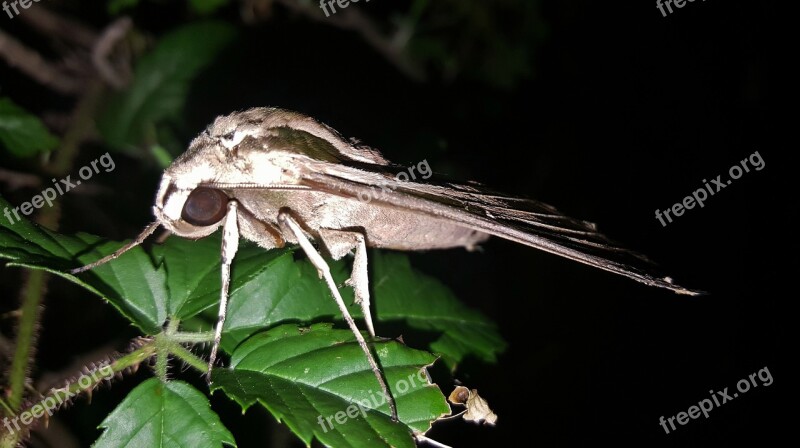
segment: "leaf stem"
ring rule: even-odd
[[[178,358],[185,362],[199,371],[204,372],[207,370],[207,363],[195,355],[190,351],[178,343],[173,343],[170,347],[170,352]]]
[[[189,333],[179,332],[174,334],[170,336],[170,339],[175,342],[182,343],[200,343],[213,341],[214,337],[214,331],[210,331],[208,332],[193,332]]]
[[[172,318],[169,322],[165,331],[160,335],[163,339],[168,353],[177,357],[191,366],[200,371],[206,371],[206,363],[198,357],[181,345],[181,343],[198,343],[212,341],[214,337],[214,332],[184,333],[178,331],[180,320]]]

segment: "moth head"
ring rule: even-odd
[[[191,186],[187,188],[165,174],[158,192],[153,210],[158,221],[167,229],[180,236],[190,238],[201,238],[214,232],[222,223],[226,215],[229,197],[223,190],[204,186]]]
[[[285,183],[287,180],[274,152],[270,151],[262,138],[267,131],[263,124],[264,116],[272,109],[256,108],[219,117],[191,142],[187,151],[179,157],[165,170],[154,205],[154,214],[160,223],[177,235],[190,238],[199,238],[211,234],[221,225],[226,213],[230,195],[238,186]]]

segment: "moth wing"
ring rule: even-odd
[[[623,247],[601,234],[593,223],[567,217],[552,206],[535,201],[498,194],[478,184],[459,184],[429,180],[422,182],[411,181],[397,182],[391,166],[383,165],[328,163],[321,161],[311,161],[300,171],[301,183],[313,189],[351,198],[367,197],[392,207],[430,215],[457,222],[469,228],[532,247],[592,266],[628,277],[648,285],[665,288],[681,294],[696,295],[701,293],[675,285],[671,278],[661,275],[654,263],[642,255]],[[374,198],[374,187],[390,187],[381,189],[387,196]]]

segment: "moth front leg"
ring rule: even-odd
[[[332,257],[337,260],[354,250],[355,252],[351,277],[344,283],[353,288],[355,293],[355,302],[361,306],[368,331],[371,336],[376,337],[371,313],[367,264],[367,250],[365,237],[361,232],[327,229],[320,229],[319,233],[323,243]]]
[[[238,203],[234,200],[230,200],[227,205],[228,208],[223,226],[223,232],[221,256],[221,280],[220,303],[213,345],[208,366],[208,376],[207,380],[211,382],[211,371],[217,356],[224,324],[226,318],[230,281],[231,264],[238,249],[239,239],[238,216]]]
[[[348,310],[332,276],[328,265],[309,240],[296,220],[286,211],[281,211],[278,216],[278,221],[282,228],[294,236],[301,247],[326,283],[345,320],[353,333],[358,343],[365,355],[371,368],[377,379],[389,406],[392,420],[397,422],[398,416],[395,401],[380,369],[369,347]]]

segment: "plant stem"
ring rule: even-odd
[[[121,373],[127,369],[138,365],[152,356],[156,353],[156,345],[152,340],[134,351],[108,364],[111,373],[107,375],[110,379],[114,374]],[[75,380],[61,388],[56,388],[52,389],[41,398],[40,402],[49,397],[56,398],[59,392],[61,393],[66,392],[74,394],[78,394],[91,390],[99,384],[104,378],[96,378],[93,376],[82,374]],[[87,377],[92,380],[91,385],[87,386],[80,385],[80,380]]]
[[[155,338],[156,355],[155,372],[156,376],[164,383],[166,383],[168,379],[167,375],[168,371],[168,364],[170,348],[170,342],[167,335],[163,333],[159,333]]]
[[[22,303],[16,347],[10,373],[10,389],[8,399],[8,404],[13,411],[18,410],[22,400],[22,394],[26,380],[30,354],[33,350],[36,328],[39,322],[40,306],[44,291],[46,279],[45,271],[33,270],[28,273],[22,295]]]
[[[155,373],[163,382],[167,382],[168,364],[169,356],[173,355],[200,371],[205,371],[207,368],[205,362],[181,345],[181,343],[188,343],[206,342],[213,339],[213,332],[191,333],[181,333],[177,331],[179,326],[179,320],[173,319],[168,322],[167,327],[163,332],[155,336],[155,342],[157,350],[157,355]]]
[[[112,379],[118,374],[124,373],[127,369],[134,368],[154,355],[157,350],[156,341],[149,341],[134,351],[119,358],[114,361],[88,373],[83,373],[61,388],[52,388],[35,403],[29,405],[17,412],[15,416],[22,416],[26,414],[31,418],[7,417],[4,421],[4,425],[0,427],[0,448],[13,448],[17,446],[18,441],[27,428],[35,422],[46,412],[50,416],[57,409],[67,404],[77,396],[83,393],[89,393],[103,381]],[[28,424],[21,423],[28,419]]]

